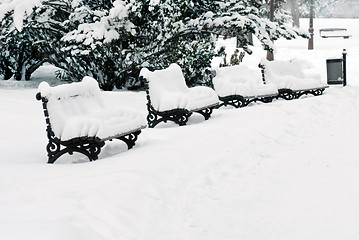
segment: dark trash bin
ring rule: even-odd
[[[328,59],[326,60],[327,72],[327,83],[330,84],[343,84],[343,74],[342,59]]]
[[[344,48],[343,53],[343,58],[333,59],[328,59],[326,60],[327,74],[327,81],[328,85],[341,84],[346,85],[346,51]]]

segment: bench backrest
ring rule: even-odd
[[[284,76],[291,76],[301,78],[305,77],[302,68],[297,62],[293,61],[284,61],[276,60],[274,61],[269,61],[265,63],[266,69],[265,67],[267,75]]]
[[[38,89],[41,96],[46,101],[46,105],[52,130],[55,134],[55,136],[61,136],[64,124],[70,117],[79,116],[86,114],[90,114],[104,108],[104,106],[97,81],[90,77],[84,77],[82,82],[60,85],[51,88],[47,82],[43,82],[40,84]]]
[[[140,75],[146,79],[148,83],[148,92],[151,99],[151,103],[156,110],[168,110],[171,108],[184,108],[188,102],[187,97],[189,90],[187,86],[180,66],[176,64],[171,64],[167,69],[151,71],[146,68],[142,68]]]
[[[154,91],[158,89],[162,89],[166,91],[178,91],[186,93],[188,92],[188,87],[186,86],[185,79],[183,75],[182,70],[180,66],[176,64],[171,64],[168,68],[160,70],[152,71],[150,71],[146,68],[142,69],[141,72],[141,76],[145,77],[148,81],[149,83],[150,91]]]
[[[214,79],[214,81],[223,81],[235,83],[243,83],[249,81],[262,82],[261,78],[260,71],[259,69],[251,69],[246,66],[242,65],[237,65],[235,66],[223,67],[216,69],[216,75]]]
[[[262,86],[264,85],[262,80],[261,73],[259,69],[252,69],[244,65],[237,65],[235,66],[223,67],[216,69],[216,75],[213,79],[213,82],[215,90],[219,96],[237,95],[248,96],[256,95],[256,91]]]
[[[311,63],[305,60],[298,59],[294,59],[286,61],[274,60],[276,61],[269,61],[262,59],[261,63],[264,67],[265,82],[276,84],[280,88],[289,88],[295,90],[322,87],[326,85],[321,81],[321,75],[315,71],[315,69]]]

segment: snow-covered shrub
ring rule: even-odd
[[[224,61],[219,64],[219,67],[225,67],[238,65],[242,62],[245,55],[245,52],[243,51],[240,52],[239,49],[235,49],[234,53],[232,54],[230,58],[230,62],[228,64],[227,59],[227,54],[225,53],[224,52],[222,58],[223,60]]]
[[[232,55],[230,59],[230,63],[232,66],[237,65],[238,65],[242,62],[245,55],[245,52],[239,52],[239,51],[237,48]]]

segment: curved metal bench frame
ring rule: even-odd
[[[230,96],[220,97],[219,98],[221,102],[222,100],[222,102],[219,106],[219,107],[226,106],[230,105],[236,108],[240,108],[245,107],[252,103],[258,102],[268,103],[272,102],[273,99],[277,98],[277,95],[268,95],[258,96],[254,97],[254,96],[245,97],[241,95],[228,95]]]

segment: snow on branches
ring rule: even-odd
[[[43,0],[3,0],[0,5],[0,20],[4,18],[8,12],[13,12],[12,17],[13,24],[16,29],[21,32],[22,31],[24,18],[32,13],[34,8],[40,6]]]
[[[265,49],[273,51],[274,47],[273,41],[281,37],[292,39],[298,36],[306,36],[305,32],[288,26],[288,13],[277,11],[275,23],[270,21],[264,16],[261,1],[245,0],[214,1],[210,0],[98,0],[0,0],[1,41],[0,72],[15,72],[22,76],[29,63],[35,61],[27,76],[45,60],[62,69],[69,79],[76,81],[87,75],[96,79],[102,89],[110,90],[114,87],[137,87],[141,85],[138,79],[139,70],[144,67],[154,70],[168,67],[172,62],[181,65],[188,85],[211,85],[210,72],[211,62],[216,53],[215,48],[217,35],[241,38],[242,47],[246,52],[251,53],[246,36],[251,33],[257,37]],[[17,65],[16,69],[12,69],[12,65]],[[11,54],[16,58],[8,58]]]
[[[74,30],[66,34],[61,40],[67,42],[73,41],[87,45],[94,49],[97,41],[104,43],[109,43],[122,37],[123,34],[134,34],[134,25],[128,20],[128,13],[126,3],[123,1],[118,0],[114,2],[112,9],[107,9],[97,10],[96,8],[89,6],[82,6],[78,8],[75,8],[74,12],[70,15],[69,19],[66,24],[71,25],[76,25]]]

